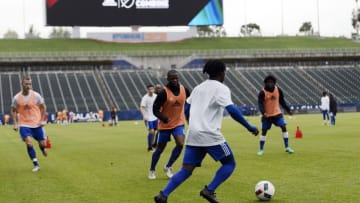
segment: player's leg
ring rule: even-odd
[[[170,139],[171,131],[167,130],[162,130],[164,131],[159,131],[159,136],[156,149],[155,150],[152,155],[152,157],[149,174],[148,178],[150,179],[154,179],[156,178],[155,173],[155,169],[158,162],[162,153],[164,150],[168,141],[170,141]]]
[[[201,163],[204,158],[206,154],[206,151],[204,147],[198,147],[186,146],[184,156],[183,163],[183,167],[177,172],[173,175],[164,189],[156,196],[155,197],[155,202],[164,202],[163,199],[166,202],[168,196],[181,184],[188,178],[190,177],[195,167],[200,167]]]
[[[177,127],[173,129],[172,133],[174,137],[176,144],[172,151],[171,155],[168,162],[164,167],[164,171],[169,178],[171,178],[173,174],[172,173],[172,166],[176,160],[177,160],[180,155],[183,148],[185,136],[185,130],[183,125],[181,126],[177,126]]]
[[[271,122],[268,118],[262,117],[262,133],[259,139],[259,150],[257,154],[260,156],[262,156],[264,152],[264,148],[266,140],[266,136],[267,132],[271,127],[272,123]]]
[[[38,161],[36,156],[36,152],[33,146],[31,138],[32,132],[33,131],[29,128],[25,127],[20,127],[20,133],[21,137],[25,144],[26,144],[27,150],[29,157],[33,163],[34,166],[33,171],[34,172],[38,171],[40,169]]]
[[[220,161],[222,165],[221,166],[217,171],[214,177],[210,183],[200,192],[200,195],[206,199],[210,202],[218,202],[215,195],[215,190],[225,181],[230,177],[234,170],[236,166],[236,164],[231,148],[226,142],[219,145],[210,147],[207,148],[210,155],[215,161]]]
[[[280,127],[282,132],[282,136],[284,141],[285,151],[289,153],[289,154],[294,153],[294,151],[289,145],[289,138],[285,120],[283,116],[279,117],[275,122],[275,125]]]
[[[46,139],[45,130],[41,127],[37,127],[39,128],[34,128],[33,130],[34,134],[33,135],[34,139],[36,139],[38,141],[39,147],[43,155],[46,157],[48,156],[48,153],[46,147]]]

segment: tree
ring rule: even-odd
[[[352,26],[355,30],[356,31],[356,35],[359,36],[360,22],[360,9],[357,8],[353,10],[352,14],[352,18],[351,20]],[[359,1],[355,0],[357,4],[357,2]]]
[[[260,26],[255,23],[251,23],[243,25],[242,25],[240,29],[240,33],[244,36],[257,36],[261,35],[261,31]]]
[[[312,28],[312,23],[310,22],[304,22],[300,28],[299,27],[299,32],[309,36],[314,34],[313,27]]]
[[[222,37],[226,36],[226,32],[224,27],[222,26],[197,26],[197,29],[198,37]]]
[[[25,34],[25,38],[30,39],[35,39],[40,38],[40,35],[34,28],[32,24],[29,29],[28,33]]]
[[[71,33],[67,30],[62,28],[61,26],[60,28],[56,29],[58,28],[53,28],[51,34],[50,32],[49,38],[69,38],[71,37]]]
[[[18,35],[16,31],[10,30],[8,30],[3,36],[4,39],[18,39]]]

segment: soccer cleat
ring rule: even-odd
[[[172,169],[171,167],[167,167],[165,164],[163,169],[169,179],[170,178],[173,176]]]
[[[154,197],[155,203],[167,203],[167,197],[164,196],[162,191],[160,191],[160,193]]]
[[[46,158],[48,155],[48,153],[46,148],[41,148],[42,153]]]
[[[40,170],[40,167],[38,166],[34,166],[34,169],[33,167],[32,172],[36,172]]]
[[[286,152],[290,154],[294,153],[294,151],[291,147],[287,147],[285,151]]]
[[[200,196],[201,196],[207,200],[209,201],[207,202],[214,203],[218,203],[220,202],[216,199],[216,195],[214,191],[212,191],[208,190],[207,186],[205,186],[203,190],[200,191]]]
[[[262,156],[264,153],[264,151],[263,150],[259,150],[257,153],[258,156]]]
[[[152,180],[156,179],[155,172],[156,171],[150,170],[149,173],[148,177],[151,181]]]
[[[152,147],[148,147],[150,148],[147,148],[148,153],[149,152],[153,152],[154,151]]]

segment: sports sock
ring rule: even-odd
[[[288,146],[288,132],[283,132],[282,134],[283,136],[285,148],[289,147]]]
[[[166,166],[167,167],[171,167],[173,164],[177,159],[181,153],[183,147],[181,145],[181,147],[176,145],[173,150],[169,160]]]
[[[34,146],[27,146],[27,151],[30,158],[33,162],[34,166],[38,166],[39,165],[36,157],[36,153],[33,147]]]
[[[208,190],[213,191],[215,191],[217,187],[227,179],[233,172],[235,168],[235,163],[229,163],[221,166],[216,173],[215,177],[213,179],[209,185],[207,186]]]
[[[152,144],[153,136],[151,133],[148,133],[148,149],[152,148]]]
[[[158,148],[157,147],[155,151],[152,155],[152,158],[150,170],[154,171],[157,163],[160,158],[160,156],[163,151],[163,149]]]
[[[263,150],[265,144],[266,138],[266,136],[262,135],[261,134],[260,140],[259,144],[260,142],[260,150]]]
[[[172,192],[182,183],[189,177],[190,177],[192,173],[189,171],[183,168],[181,168],[178,172],[174,174],[162,192],[163,192],[163,195],[167,197],[168,196],[169,196],[171,192]]]

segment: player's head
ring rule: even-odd
[[[327,92],[325,91],[323,91],[322,95],[324,98],[327,94]]]
[[[204,65],[203,69],[203,73],[207,73],[209,75],[209,79],[217,80],[221,82],[223,82],[225,77],[225,73],[226,67],[224,63],[222,61],[218,60],[210,60]]]
[[[28,93],[29,91],[32,87],[32,81],[30,77],[26,76],[25,75],[22,79],[22,87],[23,93]]]
[[[154,92],[154,87],[151,83],[150,85],[147,85],[147,89],[148,95],[152,96],[152,95]]]
[[[168,70],[167,76],[167,80],[169,83],[169,85],[174,86],[178,86],[179,84],[179,76],[178,71],[174,70],[170,70],[169,72]]]
[[[159,94],[162,89],[162,86],[160,84],[156,84],[154,90],[155,88],[155,93],[158,94]]]
[[[276,83],[276,79],[273,75],[269,75],[265,77],[264,81],[265,89],[272,90],[274,89]]]

